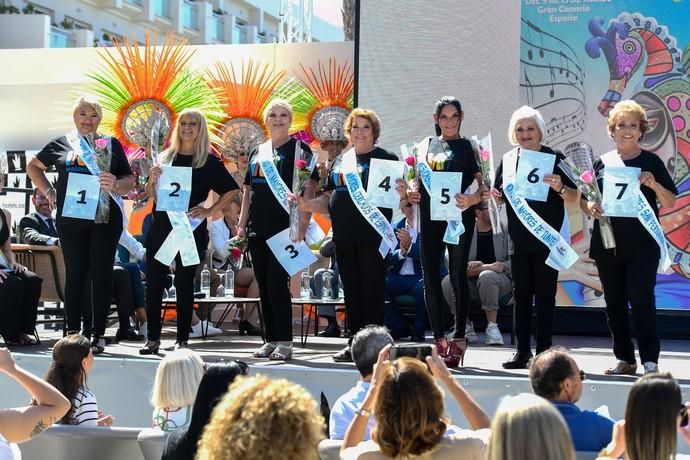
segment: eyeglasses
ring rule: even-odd
[[[579,376],[581,381],[584,381],[586,377],[586,375],[585,371],[581,370],[579,372]]]
[[[683,404],[680,409],[680,415],[681,419],[680,424],[681,427],[685,427],[688,426],[689,422],[688,412],[688,408],[687,406]]]

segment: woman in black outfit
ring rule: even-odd
[[[628,309],[629,303],[637,336],[640,357],[645,373],[658,372],[658,362],[660,346],[656,325],[655,287],[657,269],[661,255],[659,245],[637,218],[610,217],[617,248],[607,250],[603,247],[598,220],[595,223],[591,240],[590,257],[595,260],[604,291],[608,321],[613,339],[613,350],[618,361],[616,365],[606,370],[605,374],[635,374],[637,367],[634,349],[629,330]],[[663,162],[656,154],[641,149],[639,142],[649,127],[644,109],[632,100],[618,102],[608,116],[608,129],[617,149],[605,155],[614,155],[624,166],[641,168],[640,190],[657,218],[658,212],[657,200],[662,207],[672,207],[675,203],[677,189]],[[580,200],[583,211],[599,219],[604,214],[602,209],[597,203]],[[604,155],[593,164],[598,177],[605,170]]]
[[[363,327],[370,324],[382,325],[384,318],[385,285],[387,265],[379,250],[382,240],[381,236],[364,218],[353,202],[343,178],[343,165],[344,153],[334,161],[324,189],[324,194],[320,197],[302,204],[304,210],[330,214],[333,232],[333,241],[337,249],[336,258],[345,295],[345,299],[348,329],[354,335]],[[398,161],[398,156],[375,145],[379,137],[381,128],[378,116],[372,110],[357,108],[350,113],[345,123],[345,133],[353,146],[359,173],[364,190],[368,188],[369,164],[373,158]],[[332,357],[337,362],[352,361],[349,345]],[[390,223],[392,216],[392,209],[379,208],[381,212]]]
[[[97,101],[81,97],[77,102],[73,114],[77,130],[52,140],[27,166],[27,172],[32,181],[48,199],[52,208],[57,204],[57,230],[64,256],[66,272],[65,305],[68,334],[79,333],[84,287],[90,273],[93,287],[92,293],[93,324],[91,333],[93,354],[104,352],[106,320],[112,298],[112,279],[113,263],[118,242],[123,229],[123,216],[120,206],[111,195],[126,195],[134,186],[134,178],[121,144],[117,139],[97,134],[97,129],[102,117],[102,109]],[[93,150],[99,164],[109,164],[109,168],[101,167],[99,202],[95,220],[88,220],[63,216],[63,208],[69,175],[74,174],[92,174],[84,162],[84,149]],[[53,165],[58,172],[57,191],[50,184],[44,171]]]
[[[517,346],[517,351],[509,361],[502,363],[505,369],[517,369],[526,368],[532,356],[531,345],[532,305],[534,300],[537,315],[536,336],[536,348],[537,354],[550,348],[552,344],[552,334],[558,271],[545,264],[550,250],[524,227],[511,205],[507,204],[508,231],[513,243],[513,253],[511,259],[514,287]],[[575,186],[557,166],[560,160],[565,158],[562,153],[542,145],[545,131],[545,124],[539,111],[524,105],[515,111],[511,118],[508,134],[511,144],[519,146],[518,157],[521,149],[527,149],[556,156],[552,173],[544,175],[544,182],[550,185],[546,202],[527,200],[531,209],[556,231],[561,229],[565,216],[564,201],[576,202],[578,194]],[[504,160],[503,159],[496,172],[496,188],[490,191],[497,198],[502,198]]]
[[[202,261],[208,244],[208,232],[205,219],[225,206],[232,197],[233,193],[238,193],[238,188],[231,176],[219,159],[209,153],[210,144],[207,125],[203,114],[198,109],[186,109],[181,111],[171,137],[171,146],[161,153],[160,163],[169,165],[192,168],[192,180],[188,216],[196,219],[203,218],[204,220],[193,232],[197,254]],[[161,304],[167,276],[170,272],[170,267],[157,260],[155,256],[172,230],[172,226],[167,212],[154,210],[152,216],[152,223],[145,239],[147,271],[147,282],[146,303],[148,322],[148,340],[145,346],[140,350],[140,354],[157,354],[160,345],[161,323]],[[174,348],[187,347],[193,311],[194,279],[198,264],[184,266],[179,252],[174,258],[177,314],[177,334]],[[151,168],[146,190],[148,195],[155,198],[155,188],[162,171],[160,164]],[[220,195],[219,200],[209,208],[202,206],[211,190]]]
[[[249,249],[260,292],[261,306],[266,336],[266,342],[253,355],[258,358],[268,358],[272,360],[286,360],[292,357],[292,310],[289,283],[290,278],[265,241],[289,227],[289,215],[271,191],[260,163],[259,153],[261,145],[252,152],[245,177],[241,214],[237,236],[249,236]],[[274,164],[280,177],[288,188],[292,187],[295,158],[296,140],[288,137],[293,114],[292,109],[286,101],[277,99],[271,102],[265,110],[265,121],[269,131]],[[300,232],[303,240],[310,216],[301,216],[301,227]],[[311,155],[311,151],[308,146],[302,143],[301,148]]]
[[[0,208],[0,254],[2,258],[0,262],[0,334],[7,345],[32,345],[37,343],[31,335],[33,334],[36,320],[36,313],[41,291],[42,279],[22,265],[16,262],[11,246],[10,234],[11,222],[11,215],[9,211]],[[0,193],[4,185],[4,176],[0,171]]]

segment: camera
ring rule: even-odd
[[[392,361],[402,357],[409,357],[416,358],[425,363],[425,358],[432,355],[432,349],[431,345],[411,344],[402,344],[400,345],[394,345],[390,350],[390,360]]]

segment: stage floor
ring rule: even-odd
[[[190,348],[199,352],[207,362],[232,359],[240,359],[254,366],[280,366],[284,363],[252,358],[251,352],[260,346],[262,340],[258,337],[238,336],[235,323],[223,323],[223,335],[200,339],[190,339]],[[571,351],[580,368],[586,372],[589,379],[605,381],[634,381],[633,376],[604,376],[604,370],[616,363],[612,351],[612,340],[607,337],[567,336],[554,336],[554,345],[562,345]],[[510,344],[509,334],[504,334],[506,345],[500,347],[483,345],[484,333],[478,333],[478,343],[472,343],[465,358],[464,367],[454,371],[458,375],[505,377],[527,377],[527,370],[504,370],[500,364],[511,357],[514,350]],[[290,365],[307,369],[356,370],[352,363],[334,363],[330,356],[347,344],[345,338],[321,338],[313,336],[313,327],[305,348],[299,345],[300,326],[296,325],[294,329],[294,353]],[[661,340],[660,370],[671,372],[682,384],[690,384],[690,340]],[[163,349],[174,344],[175,336],[175,326],[166,324],[163,331],[161,351],[158,356],[140,356],[138,352],[141,342],[123,342],[108,346],[102,357],[160,360],[166,353]],[[40,328],[39,332],[42,339],[42,345],[30,347],[13,347],[13,351],[29,354],[50,355],[50,348],[61,336],[61,332]],[[108,329],[108,335],[114,337],[115,329]],[[642,366],[638,364],[638,375],[642,375]],[[427,343],[432,343],[431,337],[427,334]]]

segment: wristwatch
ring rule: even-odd
[[[562,195],[565,193],[566,189],[566,188],[563,184],[561,188],[558,192],[561,196]]]

